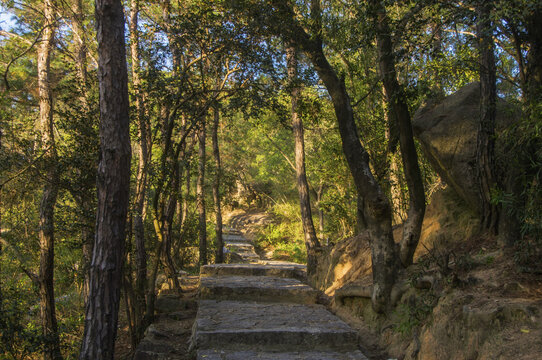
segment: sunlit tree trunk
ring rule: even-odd
[[[397,80],[391,35],[388,23],[388,19],[385,8],[379,0],[372,0],[375,22],[380,74],[388,101],[391,120],[396,122],[399,132],[399,141],[406,180],[409,192],[409,205],[408,216],[403,226],[403,232],[399,252],[400,261],[405,268],[413,263],[413,256],[419,241],[425,210],[425,194],[413,136],[410,113],[404,94]]]
[[[215,206],[216,222],[215,226],[216,234],[216,244],[217,248],[216,263],[224,263],[224,258],[222,228],[223,227],[222,220],[221,200],[220,189],[222,166],[221,168],[220,150],[218,140],[218,131],[220,116],[218,105],[213,106],[214,118],[212,129],[212,140],[214,160],[215,160],[216,172],[215,178],[213,184],[213,197]]]
[[[129,129],[129,107],[125,48],[123,7],[120,0],[96,0],[95,13],[98,45],[100,106],[100,129],[101,151],[97,182],[98,196],[98,205],[96,221],[96,236],[90,270],[90,287],[89,300],[86,308],[85,325],[80,356],[81,360],[113,359],[118,320],[118,315],[125,243],[125,230],[129,198],[131,153]]]
[[[493,1],[480,0],[476,9],[478,14],[477,29],[479,45],[480,67],[480,93],[481,97],[479,125],[477,139],[477,174],[481,206],[482,227],[496,235],[499,217],[499,210],[496,205],[491,203],[491,191],[496,185],[494,153],[495,139],[496,97],[496,71],[492,22],[490,18]]]
[[[55,21],[55,10],[52,0],[45,0],[43,4],[43,12],[45,19],[43,34],[37,57],[39,96],[39,114],[41,130],[41,146],[44,153],[45,180],[39,212],[39,225],[40,259],[38,279],[40,302],[41,323],[43,335],[48,339],[43,350],[44,359],[61,359],[60,345],[55,308],[54,279],[54,212],[58,191],[59,180],[58,167],[58,159],[54,135],[53,112],[53,100],[50,79],[50,64],[52,48],[54,39]]]
[[[402,192],[402,183],[399,171],[399,165],[395,153],[398,139],[396,126],[389,122],[389,113],[387,109],[386,95],[382,97],[382,102],[384,121],[388,125],[386,129],[385,135],[388,142],[388,149],[387,160],[389,164],[388,175],[388,179],[390,186],[390,196],[392,204],[392,210],[393,222],[396,224],[402,224],[406,217],[403,201]],[[386,93],[384,86],[383,88],[383,94]]]
[[[148,131],[141,91],[140,66],[139,37],[138,21],[139,7],[139,0],[131,0],[130,19],[130,42],[132,69],[132,82],[134,90],[135,109],[139,135],[138,158],[138,163],[136,177],[136,184],[134,204],[133,227],[135,246],[135,262],[136,272],[134,293],[136,298],[134,313],[135,333],[137,341],[143,336],[144,328],[142,322],[146,305],[145,297],[147,284],[147,259],[144,228],[144,219],[145,197],[147,185],[147,159],[150,154],[148,140]]]
[[[325,216],[324,211],[321,205],[322,197],[323,199],[324,190],[324,186],[323,182],[320,182],[319,186],[316,192],[316,206],[318,210],[319,226],[319,235],[320,241],[324,241],[324,226]]]
[[[373,276],[373,287],[372,302],[374,310],[381,312],[385,310],[389,303],[392,286],[395,282],[397,270],[395,252],[395,246],[392,235],[391,218],[391,212],[389,203],[373,175],[369,166],[369,157],[366,150],[362,147],[359,137],[350,100],[344,84],[328,61],[323,51],[322,42],[318,36],[312,37],[297,23],[292,9],[286,2],[274,0],[273,5],[280,9],[287,17],[288,24],[282,24],[275,31],[293,43],[303,51],[309,59],[329,92],[336,115],[344,153],[359,194],[363,196],[365,200],[364,212],[367,222],[369,235],[371,240]],[[319,1],[313,0],[312,5],[313,22],[318,24],[320,6]]]
[[[205,148],[206,138],[206,117],[205,115],[201,117],[197,136],[198,140],[198,159],[199,157],[198,174],[196,188],[196,199],[199,218],[198,226],[199,232],[199,261],[200,265],[205,265],[208,263],[207,254],[207,245],[206,222],[205,195],[204,191],[205,175],[205,170],[206,152]]]
[[[298,84],[299,80],[297,76],[297,56],[295,48],[291,45],[287,45],[286,52],[288,75],[288,79],[290,88],[291,102],[291,115],[295,146],[295,167],[300,205],[301,216],[307,252],[307,270],[309,275],[313,275],[316,269],[317,262],[316,251],[320,245],[317,237],[312,218],[309,189],[306,175],[305,164],[304,139],[304,132],[302,120],[299,113],[298,104],[301,89]]]

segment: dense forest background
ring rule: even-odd
[[[482,189],[482,230],[500,237],[495,211],[516,224],[501,243],[514,249],[518,268],[540,272],[539,250],[542,239],[542,155],[541,150],[542,6],[537,0],[489,1],[320,1],[134,0],[124,1],[126,55],[130,101],[131,176],[121,292],[134,346],[153,317],[156,277],[163,272],[175,284],[179,270],[197,273],[199,265],[223,260],[221,240],[222,218],[235,209],[259,208],[273,214],[275,220],[264,227],[258,242],[280,256],[299,262],[311,261],[313,244],[334,244],[375,224],[368,211],[373,198],[362,194],[350,162],[351,154],[345,145],[338,104],[347,100],[367,165],[390,208],[393,226],[422,215],[426,203],[442,181],[411,137],[404,135],[400,114],[411,116],[423,103],[439,100],[473,81],[481,81],[483,104],[490,114],[480,125],[479,149],[490,149],[479,176],[487,181]],[[81,347],[96,222],[100,110],[96,24],[93,0],[0,1],[0,358],[33,359],[44,353],[47,358],[76,358]],[[497,97],[524,111],[522,117],[505,131],[495,135],[494,106]],[[298,181],[301,170],[306,176],[314,238],[309,236],[300,208]],[[501,181],[502,163],[515,163],[520,170],[512,184]],[[508,158],[493,159],[492,145],[497,137],[508,146]],[[409,255],[401,252],[401,262],[408,267]],[[303,141],[304,151],[298,153],[296,138]],[[304,169],[297,166],[304,155]]]

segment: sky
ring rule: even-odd
[[[5,7],[0,6],[0,29],[8,31],[13,27],[15,23],[12,20],[12,14],[6,11]]]

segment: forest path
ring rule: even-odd
[[[246,359],[291,360],[342,360],[367,359],[358,349],[358,337],[356,332],[340,319],[329,312],[324,306],[317,304],[317,291],[304,283],[306,276],[306,269],[304,265],[286,262],[260,260],[254,252],[254,246],[236,229],[226,229],[224,236],[225,247],[231,261],[239,261],[235,263],[209,265],[202,267],[200,274],[200,296],[198,310],[192,333],[191,347],[197,354],[197,360],[242,360]]]

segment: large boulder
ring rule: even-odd
[[[480,112],[480,84],[476,82],[467,85],[455,93],[446,97],[442,100],[429,103],[418,110],[414,116],[412,124],[415,137],[419,140],[424,154],[440,177],[456,191],[469,205],[475,212],[480,213],[480,201],[476,178],[476,151],[477,135]],[[499,99],[497,105],[496,130],[497,134],[514,122],[521,116],[519,109],[504,101]],[[496,154],[503,151],[502,146],[497,137]]]

